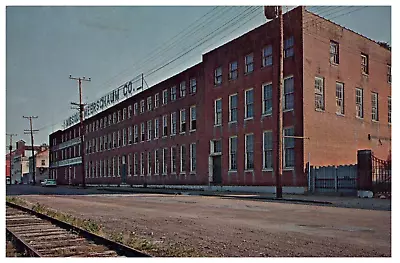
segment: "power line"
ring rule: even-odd
[[[35,173],[36,167],[35,162],[36,160],[34,150],[34,139],[33,134],[39,131],[40,130],[33,130],[33,126],[32,119],[35,119],[39,117],[37,116],[23,116],[23,118],[28,119],[30,123],[30,129],[28,130],[24,130],[24,134],[30,134],[31,138],[31,149],[32,153],[33,169],[33,175],[32,182],[34,186],[36,184]]]

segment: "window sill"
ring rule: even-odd
[[[369,73],[362,72],[362,76],[369,78],[367,77],[369,77]]]
[[[379,124],[379,120],[372,120],[371,119],[372,123]]]
[[[260,68],[262,70],[266,68],[272,68],[272,65],[274,64],[269,64],[271,65],[265,65]]]
[[[228,170],[228,174],[231,173],[237,173],[237,170]]]
[[[229,82],[233,82],[237,80],[239,78],[237,77],[238,78],[233,78],[228,80]]]
[[[244,121],[254,120],[253,119],[255,118],[253,117],[247,117],[249,118],[245,118]]]
[[[222,126],[222,124],[214,124],[214,127],[218,127]]]
[[[315,111],[318,112],[324,113],[325,111],[325,109],[317,109],[316,107]]]
[[[215,84],[217,83],[214,83],[214,88],[222,86],[222,82],[220,83]]]
[[[283,113],[288,112],[294,111],[294,109],[285,109],[284,108]]]
[[[261,118],[262,117],[271,117],[272,116],[272,112],[270,113],[266,113],[262,114]]]
[[[170,137],[173,137],[177,134],[171,134]]]
[[[196,132],[196,129],[193,129],[188,132],[192,132],[190,133],[195,132]]]
[[[264,168],[263,167],[262,172],[273,172],[273,169],[271,168]]]
[[[178,175],[182,175],[186,176],[186,173],[181,173]]]
[[[197,172],[190,172],[189,176],[190,175],[194,175],[195,177],[196,173]]]
[[[341,113],[336,113],[337,116],[345,117],[345,115]]]
[[[363,121],[365,119],[362,117],[356,116],[356,119]]]
[[[330,65],[333,66],[338,67],[339,65],[339,63],[334,62],[330,62]]]
[[[250,72],[246,72],[245,71],[244,76],[247,76],[253,73],[254,71],[254,70]]]
[[[233,124],[237,124],[237,121],[232,121],[228,122],[229,125]]]
[[[177,175],[176,172],[172,172],[171,175]]]
[[[167,173],[162,173],[162,176],[167,176]]]
[[[185,133],[187,132],[181,132],[178,134],[183,135],[187,134]]]
[[[254,172],[254,168],[252,169],[247,169],[243,171],[245,172]]]
[[[296,169],[293,167],[285,167],[284,166],[283,171],[293,171]]]

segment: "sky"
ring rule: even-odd
[[[201,61],[201,55],[226,42],[266,22],[262,7],[216,7],[212,6],[194,7],[128,7],[93,7],[38,7],[8,6],[6,10],[6,132],[17,134],[16,140],[23,139],[30,144],[30,137],[24,134],[24,129],[29,129],[29,122],[21,116],[38,116],[33,122],[33,128],[40,130],[35,136],[35,144],[48,143],[49,134],[61,128],[62,121],[75,113],[69,102],[78,102],[78,89],[77,82],[69,79],[69,75],[80,77],[90,77],[92,81],[83,83],[83,94],[84,102],[92,102],[129,80],[143,73],[147,83],[151,86]],[[391,42],[391,8],[378,6],[364,7],[314,7],[308,9],[341,25],[377,41]],[[289,5],[284,11],[292,9]],[[152,74],[147,73],[160,68]]]

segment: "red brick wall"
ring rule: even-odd
[[[387,64],[391,64],[391,52],[375,43],[353,32],[335,25],[306,11],[305,16],[304,51],[304,134],[311,139],[305,142],[304,153],[304,159],[307,160],[307,153],[311,153],[311,165],[329,165],[352,164],[357,162],[357,149],[371,149],[377,157],[386,159],[391,148],[390,141],[381,140],[382,144],[376,139],[368,140],[368,134],[380,137],[391,137],[391,128],[387,120],[388,108],[387,98],[391,93],[391,85],[387,83]],[[317,75],[325,78],[325,112],[315,112],[314,95],[314,78]],[[336,81],[344,82],[345,115],[341,116],[336,114]],[[364,119],[356,119],[355,93],[356,86],[364,89]],[[371,116],[371,91],[378,92],[379,96],[379,122],[373,122]],[[339,65],[331,65],[329,59],[329,51],[330,39],[339,43]],[[369,54],[369,76],[365,77],[361,73],[361,52]]]
[[[277,23],[274,21],[263,25],[223,46],[216,49],[204,55],[203,60],[205,71],[205,85],[207,97],[205,104],[206,127],[204,144],[208,146],[207,157],[210,153],[210,141],[216,139],[222,139],[222,185],[275,185],[275,178],[273,172],[262,171],[263,130],[273,130],[273,136],[276,141],[276,118],[277,100],[273,100],[273,116],[262,117],[262,84],[272,82],[273,88],[273,97],[276,98],[279,58],[277,54],[279,47],[279,33]],[[295,135],[302,136],[302,77],[301,67],[302,63],[302,44],[301,23],[296,23],[301,20],[302,8],[297,8],[289,13],[290,19],[285,14],[284,38],[294,35],[295,56],[285,59],[284,76],[293,75],[295,84],[295,101],[294,110],[284,113],[284,127],[295,126]],[[295,169],[284,171],[282,181],[284,186],[291,186],[306,185],[305,177],[303,173],[303,162],[302,141],[295,140]],[[253,172],[244,172],[245,159],[244,155],[245,149],[245,137],[246,133],[253,133],[255,151]],[[229,172],[229,136],[238,135],[238,145],[237,172]],[[244,121],[245,89],[254,88],[254,119]],[[229,96],[238,93],[238,124],[229,124]],[[273,66],[262,68],[262,48],[270,44],[273,44]],[[222,98],[223,115],[222,126],[214,127],[214,101],[218,98]],[[244,74],[245,63],[244,56],[250,53],[254,53],[254,72],[247,75]],[[238,61],[238,80],[228,80],[229,62]],[[214,86],[214,70],[222,65],[223,78],[222,85]],[[273,156],[277,153],[276,143],[273,142]]]

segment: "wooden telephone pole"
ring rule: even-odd
[[[282,6],[264,6],[264,13],[267,19],[277,19],[279,26],[279,67],[277,95],[278,106],[277,109],[277,125],[276,129],[277,133],[276,136],[277,140],[277,153],[275,163],[276,169],[275,167],[276,183],[276,198],[282,198],[282,183],[281,183],[283,171],[283,113],[283,92],[284,88],[283,83],[283,66],[284,56],[283,52],[284,48],[283,39],[283,21]]]
[[[13,136],[17,136],[17,134],[7,134],[5,135],[10,136],[9,152],[9,157],[10,165],[9,169],[10,175],[10,183],[11,185],[12,173],[12,138]]]
[[[33,176],[32,180],[33,180],[32,184],[35,185],[36,183],[35,173],[36,171],[35,157],[34,144],[34,140],[33,135],[34,133],[40,131],[38,130],[33,130],[32,118],[33,119],[35,119],[39,117],[37,116],[23,116],[23,118],[29,119],[30,125],[30,129],[28,130],[24,130],[24,134],[30,134],[31,138],[31,149],[32,153],[33,169]]]
[[[84,119],[84,108],[85,104],[82,103],[82,81],[91,81],[91,78],[81,77],[73,77],[69,74],[69,79],[76,80],[78,81],[79,87],[79,103],[70,103],[73,105],[78,106],[78,109],[80,113],[80,130],[81,148],[80,146],[81,152],[81,167],[82,181],[82,185],[85,189],[86,186],[85,179],[85,170],[84,163],[85,165],[84,158],[84,127],[83,123]]]

